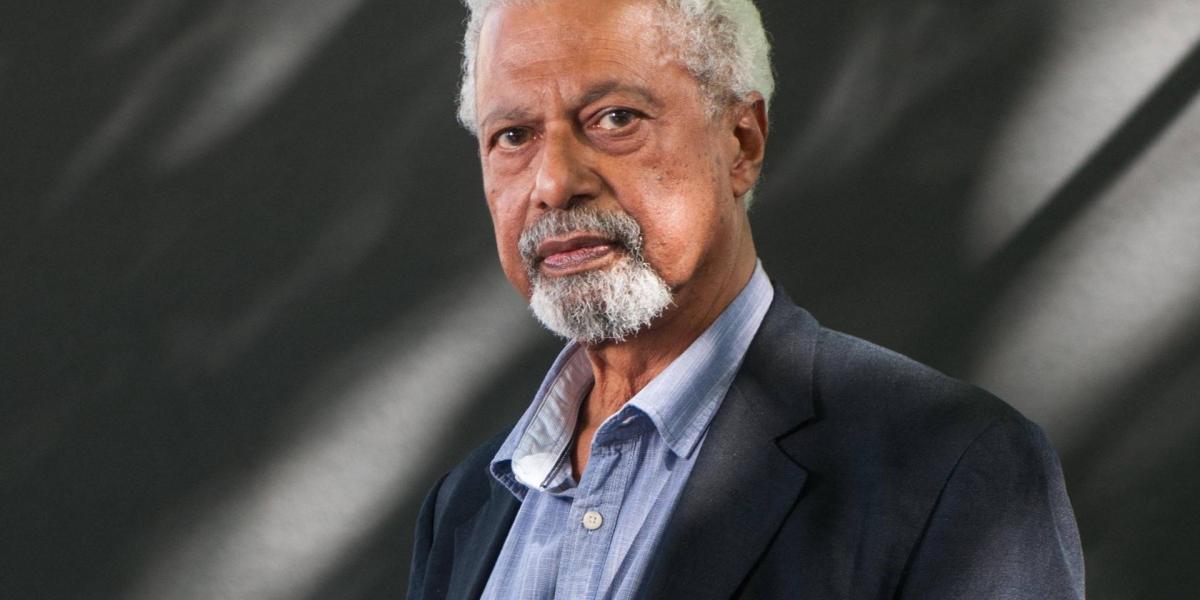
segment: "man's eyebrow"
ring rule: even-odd
[[[529,119],[532,115],[530,111],[520,108],[511,108],[501,106],[487,114],[480,122],[479,128],[481,131],[485,129],[488,123],[494,120],[515,121],[520,121]]]
[[[591,86],[583,93],[575,104],[579,107],[586,106],[610,94],[617,93],[625,93],[633,95],[654,107],[660,107],[661,103],[649,89],[638,85],[609,80]],[[487,124],[494,120],[513,121],[520,121],[527,120],[533,117],[534,112],[521,108],[500,106],[486,115],[480,122],[480,130],[486,129]]]
[[[612,80],[602,82],[591,87],[582,95],[579,102],[579,106],[585,106],[607,95],[614,93],[626,93],[634,95],[647,103],[657,107],[661,105],[657,98],[646,88],[634,84],[624,83]]]

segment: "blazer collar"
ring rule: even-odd
[[[645,598],[686,598],[699,600],[732,597],[779,527],[799,499],[808,473],[779,442],[814,417],[813,366],[820,326],[811,315],[794,304],[777,285],[772,305],[748,350],[742,366],[711,425],[699,457],[669,521],[643,590]]]

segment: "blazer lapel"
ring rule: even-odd
[[[490,497],[475,515],[460,525],[454,532],[457,561],[456,559],[445,598],[457,600],[475,599],[480,597],[500,552],[519,507],[519,503],[510,491],[488,476],[491,486]]]
[[[746,355],[743,364],[710,427],[696,463],[669,522],[644,588],[645,598],[674,598],[705,599],[730,598],[751,570],[782,523],[798,501],[808,473],[777,445],[777,439],[796,430],[813,416],[812,365],[819,325],[808,313],[796,307],[777,286],[773,303]]]

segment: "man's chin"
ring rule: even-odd
[[[530,304],[535,315],[542,324],[561,337],[589,345],[622,341],[644,329],[673,302],[671,291],[649,266],[626,258],[604,268],[591,269],[566,276],[535,278]]]

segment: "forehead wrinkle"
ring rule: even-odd
[[[618,26],[614,32],[579,28],[576,23],[548,23],[498,18],[494,13],[485,24],[476,78],[479,84],[476,99],[481,101],[485,87],[500,92],[495,96],[499,105],[478,122],[480,129],[497,118],[520,120],[533,118],[540,107],[548,106],[546,94],[553,94],[562,99],[569,97],[567,111],[579,108],[613,92],[629,93],[655,107],[661,107],[661,101],[650,91],[653,74],[678,59],[664,35],[665,31],[654,22],[648,27],[632,27],[637,15],[622,14],[609,24]],[[582,73],[593,74],[600,82],[590,83],[577,77]],[[576,62],[581,55],[588,58],[582,67]],[[556,68],[555,62],[565,62],[566,68]],[[533,86],[519,86],[514,84],[532,82]],[[646,7],[656,11],[655,2]]]
[[[521,64],[520,68],[498,69],[499,73],[486,72],[485,78],[495,81],[505,81],[498,105],[479,121],[481,126],[496,118],[508,118],[517,119],[530,117],[535,111],[523,105],[548,105],[548,94],[563,99],[569,110],[581,108],[609,94],[623,93],[632,95],[656,108],[661,106],[661,101],[653,92],[643,72],[654,71],[656,65],[632,66],[624,61],[613,59],[596,59],[593,63],[615,65],[611,73],[598,73],[598,81],[577,82],[575,74],[579,69],[571,70],[564,69],[547,73],[537,67],[557,59],[549,58]],[[533,100],[522,99],[522,91],[528,91]],[[519,84],[530,82],[535,84],[522,90]],[[506,97],[512,94],[517,98]]]
[[[575,56],[600,49],[612,50],[618,53],[636,52],[660,59],[671,52],[672,45],[661,23],[653,18],[647,27],[641,23],[640,13],[645,10],[661,11],[656,2],[650,2],[646,7],[632,11],[628,9],[611,17],[612,21],[607,24],[609,32],[603,23],[593,27],[584,27],[578,22],[548,22],[500,18],[500,10],[488,15],[481,32],[480,55],[493,54],[501,61],[498,66],[519,68],[527,63],[513,64],[513,57],[530,51],[545,60],[553,60],[553,56]],[[506,8],[532,8],[527,5],[518,4]]]
[[[670,61],[673,57],[665,44],[632,44],[627,40],[605,37],[591,36],[586,39],[574,37],[560,41],[518,41],[507,44],[495,52],[495,57],[490,59],[499,69],[516,72],[555,62],[578,59],[581,55],[589,58],[588,62],[604,63],[611,62],[630,70],[629,59],[639,59],[649,67]],[[532,60],[525,59],[530,55],[535,56]]]

